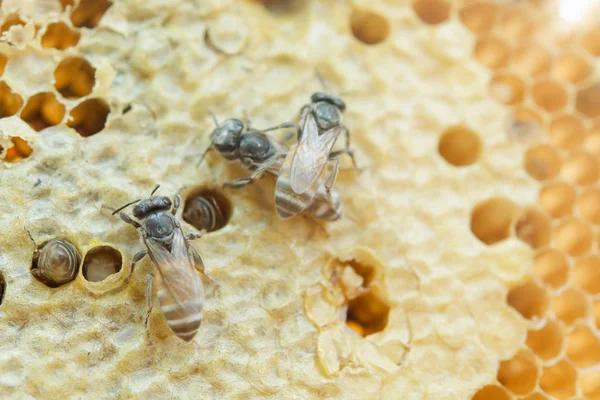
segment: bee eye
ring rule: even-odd
[[[74,280],[79,268],[81,257],[79,253],[72,244],[65,240],[61,239],[52,239],[41,246],[39,253],[33,260],[31,273],[36,279],[50,287],[57,287]]]

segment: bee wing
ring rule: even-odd
[[[327,164],[331,150],[340,132],[340,127],[334,127],[319,136],[318,127],[313,113],[308,113],[305,118],[302,130],[302,135],[298,145],[290,168],[291,186],[293,191],[298,194],[301,194],[308,190],[322,175],[324,169]]]
[[[178,305],[191,313],[196,311],[197,303],[197,299],[204,297],[204,292],[201,279],[188,252],[185,239],[181,228],[176,228],[170,252],[166,247],[151,238],[145,238],[145,242],[149,251],[149,255],[157,267],[159,271],[165,287]]]
[[[290,169],[298,147],[293,147],[288,153],[279,170],[275,190],[275,205],[279,216],[284,219],[294,216],[298,214],[311,205],[318,189],[319,183],[322,179],[316,179],[309,189],[299,194],[294,192],[291,185]]]

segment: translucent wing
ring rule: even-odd
[[[170,251],[160,243],[150,238],[144,238],[145,243],[149,251],[149,255],[157,267],[167,290],[180,307],[191,313],[196,312],[197,300],[203,298],[204,292],[201,279],[188,252],[185,239],[182,231],[179,227],[176,228]]]
[[[293,159],[290,169],[291,187],[294,192],[298,194],[302,194],[306,191],[321,177],[329,159],[330,152],[336,140],[340,133],[340,127],[335,127],[319,135],[318,127],[313,113],[309,112],[304,119],[302,127],[302,134]]]

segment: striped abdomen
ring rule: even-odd
[[[315,196],[310,206],[304,211],[308,214],[318,219],[326,221],[335,221],[341,219],[343,214],[343,206],[339,194],[332,189],[330,192],[330,197],[328,197],[323,186],[322,186]]]
[[[208,233],[216,230],[224,225],[224,216],[213,196],[195,196],[185,208],[183,216],[184,220],[191,224],[199,230],[205,229]]]
[[[190,275],[186,275],[183,279],[179,279],[171,273],[168,278],[168,286],[162,277],[158,276],[155,280],[158,289],[157,294],[161,309],[166,321],[173,333],[183,340],[188,342],[192,340],[196,334],[201,324],[204,295],[202,288],[202,282],[199,275],[195,274],[195,277],[189,280]],[[192,282],[197,278],[198,282]],[[190,297],[189,294],[195,294]]]

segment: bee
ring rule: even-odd
[[[349,155],[355,168],[356,164],[353,152],[350,148],[350,132],[342,123],[342,117],[346,107],[344,101],[339,97],[323,92],[316,92],[311,97],[311,102],[301,109],[298,131],[298,143],[288,151],[279,172],[275,190],[275,204],[279,216],[284,219],[297,215],[310,205],[319,192],[327,197],[333,204],[332,189],[340,168],[340,155],[344,153]],[[346,145],[344,149],[337,151],[331,151],[337,139],[342,133],[346,136]]]
[[[48,286],[54,288],[61,286],[74,280],[78,272],[81,261],[81,256],[75,247],[69,242],[63,239],[52,239],[38,246],[29,232],[27,231],[35,247],[32,262],[31,274],[38,280]]]
[[[132,273],[136,263],[148,255],[159,272],[156,277],[152,271],[146,277],[146,300],[147,304],[146,327],[152,308],[152,297],[153,285],[157,286],[157,295],[161,310],[170,328],[176,336],[188,343],[194,338],[201,324],[204,299],[204,286],[198,271],[205,275],[203,261],[197,250],[188,242],[202,236],[206,231],[184,235],[183,231],[175,216],[181,202],[180,196],[176,195],[173,201],[167,196],[153,196],[160,186],[158,184],[148,198],[135,200],[113,211],[112,215],[118,214],[123,221],[133,226],[140,232],[146,248],[133,257],[130,273]],[[122,210],[134,204],[133,213],[135,220]]]
[[[200,230],[205,230],[208,232],[212,232],[219,229],[225,225],[225,217],[221,209],[213,196],[204,196],[198,195],[186,201],[186,205],[182,216],[184,220]]]
[[[202,162],[209,150],[214,147],[226,160],[237,160],[247,169],[254,171],[251,176],[224,183],[222,187],[231,188],[241,188],[253,183],[263,177],[267,172],[275,176],[279,176],[284,162],[290,150],[287,146],[267,136],[264,132],[287,128],[297,128],[296,123],[288,122],[260,131],[250,128],[248,123],[244,124],[240,119],[228,119],[220,126],[214,115],[212,115],[216,127],[211,134],[211,143],[203,155],[200,162]],[[313,197],[296,200],[303,203],[297,208],[306,210],[307,214],[315,218],[327,221],[334,221],[342,218],[342,204],[338,193],[326,190],[324,186],[315,191]]]

